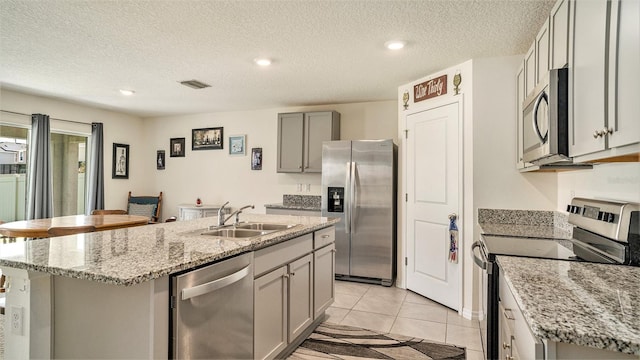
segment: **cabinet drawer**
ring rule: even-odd
[[[305,255],[309,253],[313,250],[313,234],[307,234],[291,240],[290,240],[256,251],[254,257],[254,263],[255,279],[265,272],[280,266]]]
[[[318,249],[328,244],[335,242],[335,227],[331,226],[331,227],[319,230],[314,233],[314,237],[313,246],[314,249]]]

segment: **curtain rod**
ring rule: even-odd
[[[58,121],[68,122],[78,124],[87,125],[91,126],[91,123],[88,123],[76,121],[71,120],[61,119],[50,117],[50,119]],[[0,112],[8,113],[17,115],[21,115],[31,117],[32,115],[33,114],[28,114],[17,112],[4,110],[0,110]]]

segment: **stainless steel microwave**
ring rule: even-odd
[[[531,95],[525,99],[523,106],[523,161],[538,165],[542,165],[566,162],[570,162],[569,151],[568,106],[568,68],[550,70],[544,80],[536,87]]]

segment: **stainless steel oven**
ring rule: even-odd
[[[574,198],[568,207],[569,221],[574,227],[572,239],[544,239],[491,235],[484,234],[472,246],[474,262],[483,270],[482,298],[484,318],[481,322],[481,333],[487,359],[498,359],[498,296],[499,292],[498,283],[499,268],[496,262],[496,256],[501,255],[553,259],[569,261],[583,261],[636,266],[640,266],[640,204],[627,202],[598,200],[594,199]]]

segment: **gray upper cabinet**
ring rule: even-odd
[[[569,23],[569,0],[559,0],[552,9],[549,19],[550,35],[550,53],[549,60],[551,69],[557,69],[566,67],[568,65]]]
[[[303,172],[314,173],[321,172],[322,166],[322,141],[340,140],[340,113],[333,111],[323,112],[289,113],[278,114],[278,151],[277,172],[286,173],[298,173]]]
[[[609,55],[609,77],[608,122],[609,148],[621,147],[640,142],[640,121],[638,117],[640,113],[640,48],[639,44],[640,30],[640,2],[636,0],[619,0],[612,1],[610,30]]]
[[[546,75],[547,76],[549,68],[549,56],[550,52],[549,48],[550,44],[549,27],[549,23],[548,19],[547,19],[538,33],[535,40],[535,62],[536,66],[535,77],[535,81],[534,88],[540,83],[545,80]]]
[[[599,135],[605,126],[606,115],[605,111],[606,91],[606,58],[608,1],[604,0],[596,1],[572,1],[573,23],[573,32],[570,56],[570,75],[569,96],[571,100],[569,112],[570,120],[570,156],[574,157],[605,149],[606,137]]]

